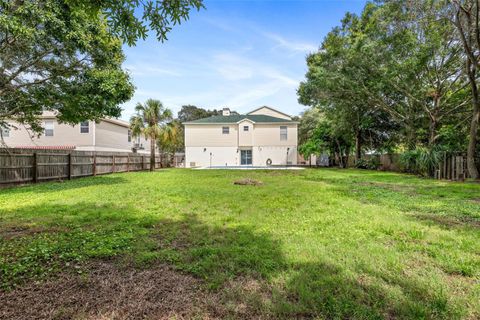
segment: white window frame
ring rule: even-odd
[[[2,133],[2,137],[5,138],[10,137],[10,132],[11,132],[9,127],[2,127],[1,129]]]
[[[55,128],[54,121],[52,120],[45,120],[44,123],[44,136],[47,137],[53,137],[54,135]],[[49,133],[47,136],[47,130],[51,130],[51,136]],[[51,124],[51,128],[49,125],[46,124]]]
[[[228,126],[222,126],[222,134],[229,134],[229,131],[230,127]]]
[[[281,141],[285,141],[288,140],[288,126],[280,126],[280,139]]]
[[[80,122],[80,133],[82,134],[86,134],[90,133],[90,128],[89,123],[90,125],[89,121],[82,121],[84,122]],[[81,130],[86,128],[88,130],[85,132],[81,132],[83,131]],[[86,122],[86,127],[85,125]]]

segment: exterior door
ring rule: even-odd
[[[241,165],[252,165],[252,150],[240,150],[241,154]]]

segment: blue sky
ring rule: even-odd
[[[123,105],[122,119],[128,120],[133,112],[134,104],[153,98],[161,100],[165,106],[171,109],[176,113],[182,105],[191,104],[209,109],[227,107],[242,113],[250,111],[262,105],[268,105],[292,115],[297,115],[306,108],[297,102],[296,90],[306,71],[305,57],[309,53],[317,50],[326,34],[335,26],[339,24],[346,11],[359,13],[365,4],[363,0],[260,1],[206,0],[206,9],[192,13],[189,20],[174,28],[167,42],[159,43],[152,35],[145,41],[139,41],[135,47],[124,46],[126,57],[124,66],[130,73],[137,90],[132,100]]]

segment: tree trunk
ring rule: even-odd
[[[349,166],[349,162],[350,150],[351,152],[350,147],[346,147],[345,151],[345,155],[344,168],[348,168]]]
[[[361,158],[361,149],[362,147],[361,142],[361,138],[360,131],[357,131],[355,137],[355,165]]]
[[[472,102],[473,106],[473,116],[471,122],[469,136],[469,141],[467,151],[467,166],[468,172],[471,178],[475,179],[479,179],[479,173],[475,163],[475,159],[477,142],[478,131],[479,127],[480,111],[478,92],[479,91],[475,88],[477,91],[473,98]]]
[[[479,173],[475,163],[475,157],[477,142],[477,138],[479,125],[480,109],[480,105],[479,94],[477,85],[476,80],[476,65],[471,63],[470,60],[467,60],[467,71],[472,93],[472,101],[473,113],[470,127],[468,148],[467,149],[467,169],[469,174],[471,178],[475,179],[479,179]]]
[[[434,146],[436,140],[437,126],[437,122],[435,117],[431,117],[430,119],[429,132],[430,130],[429,139],[429,146],[432,147]]]
[[[406,141],[407,149],[410,150],[414,150],[416,147],[416,136],[415,127],[412,119],[408,119],[406,123]]]
[[[154,171],[155,169],[155,141],[152,137],[151,139],[150,148],[150,171]]]

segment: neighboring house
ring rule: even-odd
[[[291,117],[270,107],[262,107],[243,115],[231,115],[229,108],[224,108],[222,116],[214,116],[184,123],[185,129],[185,167],[230,166],[257,166],[280,165],[297,165],[297,128],[298,122],[293,121]]]
[[[132,152],[133,149],[140,153],[149,153],[150,147],[150,141],[140,138],[132,138],[128,122],[116,119],[103,119],[97,123],[93,121],[86,121],[74,126],[57,122],[55,115],[50,112],[45,112],[40,119],[43,122],[44,132],[38,136],[32,133],[28,128],[13,121],[10,122],[11,126],[10,128],[2,132],[4,143],[11,148],[68,149],[92,151],[101,151]]]

